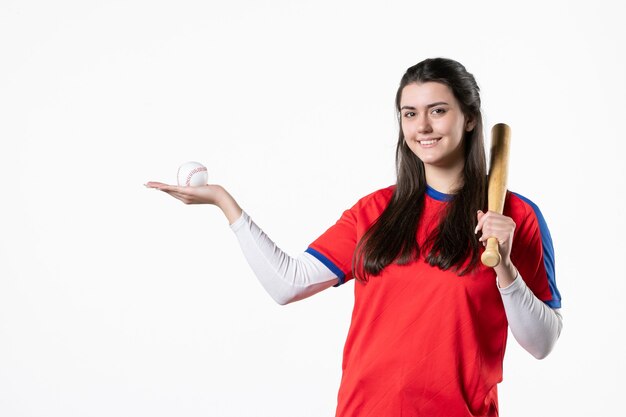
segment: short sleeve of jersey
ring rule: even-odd
[[[530,200],[516,193],[509,193],[507,200],[507,207],[504,214],[512,217],[516,223],[511,256],[511,260],[519,271],[526,284],[536,296],[552,308],[561,308],[561,296],[556,286],[555,273],[554,251],[551,236],[546,222],[539,208]]]
[[[339,279],[337,286],[353,278],[352,269],[352,261],[357,244],[363,235],[382,213],[388,204],[393,194],[394,185],[368,195],[362,198],[352,207],[344,212],[338,221],[325,232],[310,244],[306,251],[327,266]]]

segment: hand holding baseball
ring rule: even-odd
[[[177,178],[179,185],[171,185],[160,182],[151,181],[144,184],[147,188],[157,189],[164,192],[181,201],[186,204],[210,204],[218,206],[223,212],[231,225],[234,222],[241,216],[242,210],[234,199],[222,186],[213,184],[207,184],[206,168],[200,164],[195,162],[191,162],[181,165],[178,171]]]

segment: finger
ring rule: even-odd
[[[166,184],[162,184],[157,188],[160,190],[166,192],[175,192],[181,194],[188,194],[187,189],[192,188],[190,187],[184,187],[173,185]]]
[[[168,185],[163,183],[154,181],[150,181],[144,184],[144,186],[148,188],[159,188],[163,186]]]
[[[510,225],[505,221],[502,220],[495,217],[491,217],[486,219],[481,226],[482,234],[481,239],[487,239],[490,237],[499,237],[501,238],[508,235],[511,231]]]
[[[494,233],[490,234],[484,234],[479,238],[479,242],[485,242],[490,238],[496,238],[497,241],[500,246],[505,244],[507,242],[508,238],[507,234],[499,234]]]
[[[513,234],[513,229],[508,222],[500,222],[492,220],[484,225],[482,230],[482,234],[478,241],[485,241],[491,238],[496,238],[499,242],[500,245],[502,245],[511,239]]]
[[[483,228],[488,223],[492,225],[499,224],[497,225],[506,224],[512,220],[508,217],[491,211],[486,212],[488,213],[483,213],[480,217],[479,222]]]
[[[505,240],[509,238],[514,232],[515,228],[515,223],[506,217],[501,217],[493,216],[485,222],[482,226],[482,238],[495,237],[500,237],[500,240]]]
[[[482,228],[486,218],[486,212],[485,214],[482,210],[478,210],[477,213],[477,218],[478,220],[477,225],[475,229],[475,234],[477,234]]]

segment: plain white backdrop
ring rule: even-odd
[[[443,56],[459,60],[475,75],[481,87],[487,139],[492,124],[506,121],[513,129],[509,187],[537,202],[550,226],[556,251],[557,283],[563,296],[564,330],[551,356],[538,362],[509,339],[500,399],[501,416],[615,416],[622,411],[626,366],[624,332],[626,173],[623,162],[626,83],[623,13],[617,1],[483,2],[251,1],[0,1],[0,175],[3,193],[0,208],[0,416],[334,416],[343,345],[352,309],[353,282],[284,308],[273,303],[253,276],[223,215],[213,206],[188,206],[141,185],[151,179],[173,183],[180,162],[201,160],[209,168],[210,182],[223,184],[262,228],[286,251],[296,256],[360,197],[394,182],[394,149],[398,131],[392,101],[404,69],[428,57]]]

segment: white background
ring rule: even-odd
[[[283,308],[273,303],[254,278],[223,215],[213,206],[187,206],[142,184],[152,179],[173,183],[179,163],[196,159],[209,167],[210,181],[225,186],[260,226],[286,251],[296,256],[361,196],[394,183],[394,150],[397,132],[393,103],[397,85],[406,68],[428,57],[443,56],[459,60],[475,75],[481,87],[486,133],[495,122],[507,122],[514,132],[509,187],[539,204],[553,235],[566,326],[551,356],[538,362],[509,339],[500,399],[501,416],[601,416],[623,412],[624,373],[625,210],[624,121],[626,92],[623,12],[610,1],[475,2],[397,1],[381,5],[364,1],[176,1],[0,1],[0,174],[0,416],[333,416],[340,376],[342,348],[351,313],[353,283]]]

